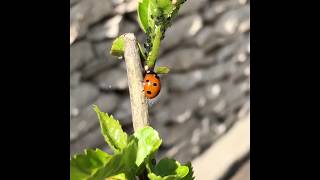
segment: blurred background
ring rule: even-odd
[[[170,74],[161,76],[162,86],[161,93],[157,99],[151,102],[150,111],[150,119],[152,126],[158,130],[163,141],[158,157],[164,156],[173,157],[182,162],[193,161],[197,179],[250,179],[249,173],[250,167],[250,115],[250,0],[187,0],[180,10],[179,15],[171,27],[167,30],[165,38],[162,42],[160,53],[157,65],[169,66],[171,70]],[[92,109],[92,104],[97,104],[103,112],[107,112],[119,120],[126,132],[132,133],[131,114],[127,80],[124,62],[110,55],[109,52],[113,39],[126,32],[133,32],[140,43],[144,42],[145,35],[140,29],[136,20],[136,14],[137,0],[70,0],[71,7],[70,12],[70,155],[81,152],[86,148],[100,148],[106,151],[110,152],[101,134],[96,114]]]

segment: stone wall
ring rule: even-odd
[[[170,74],[161,76],[163,86],[159,97],[155,100],[150,102],[150,119],[153,127],[159,130],[163,143],[159,156],[164,155],[174,157],[183,162],[193,159],[214,142],[232,126],[235,121],[249,113],[250,109],[250,85],[249,81],[250,69],[250,2],[246,0],[188,0],[183,6],[172,27],[168,29],[166,36],[162,43],[158,65],[165,65],[171,68]],[[135,33],[139,41],[143,42],[145,37],[136,21],[136,0],[131,1],[117,0],[70,0],[71,9],[70,16],[70,155],[81,151],[85,148],[101,148],[108,151],[100,131],[97,118],[90,104],[97,104],[103,111],[113,114],[115,118],[119,119],[127,132],[132,132],[131,115],[128,88],[124,63],[108,54],[113,39],[122,33],[131,32]]]

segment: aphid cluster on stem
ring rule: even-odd
[[[158,15],[155,19],[155,24],[158,26],[162,25],[166,19],[164,16],[162,11],[159,12],[159,17]]]
[[[152,40],[150,34],[151,36],[151,29],[149,26],[146,30],[146,35],[147,35],[144,45],[145,50],[145,54],[147,57],[152,48]]]

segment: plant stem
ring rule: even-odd
[[[128,81],[130,98],[132,114],[132,120],[134,131],[138,129],[149,125],[148,116],[148,106],[146,98],[143,91],[143,82],[142,67],[138,49],[137,42],[135,37],[133,33],[128,33],[124,35],[125,42],[124,57],[126,65]]]
[[[156,61],[156,60],[158,56],[160,45],[162,34],[161,30],[161,26],[156,26],[155,31],[155,36],[152,42],[152,48],[147,60],[147,66],[152,69],[153,68],[154,68]]]

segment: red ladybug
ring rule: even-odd
[[[144,90],[145,94],[148,99],[152,99],[156,97],[159,93],[161,88],[160,78],[159,77],[155,72],[151,71],[147,71],[144,77]]]

